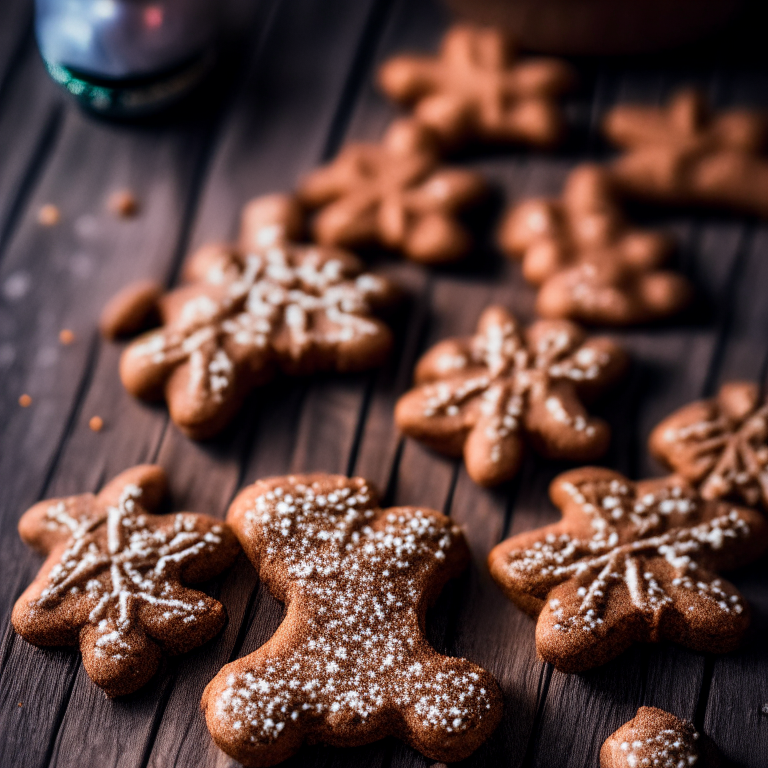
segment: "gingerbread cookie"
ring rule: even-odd
[[[510,40],[496,29],[456,25],[445,34],[439,56],[399,56],[389,60],[380,68],[378,80],[385,93],[399,103],[412,106],[417,120],[435,131],[445,146],[454,147],[472,139],[496,142],[518,142],[548,147],[558,143],[565,133],[565,122],[558,100],[575,82],[574,73],[568,65],[555,59],[534,59],[519,61]]]
[[[332,163],[309,174],[299,188],[300,199],[310,209],[320,209],[313,221],[313,235],[320,244],[350,247],[378,244],[401,251],[409,258],[428,264],[454,261],[466,255],[471,247],[471,237],[459,220],[459,212],[485,195],[485,183],[478,173],[442,166],[437,138],[432,131],[413,120],[403,119],[392,124],[380,143],[349,144]]]
[[[449,578],[461,571],[468,562],[468,549],[461,531],[440,513],[413,507],[379,509],[375,493],[364,479],[318,474],[261,480],[240,493],[226,516],[269,590],[286,605],[286,617],[272,638],[255,652],[224,667],[205,690],[202,703],[213,739],[224,751],[247,766],[272,766],[296,752],[303,742],[355,746],[394,734],[433,760],[460,760],[476,749],[497,726],[501,713],[501,694],[491,674],[466,660],[439,655],[428,643],[424,634],[425,612]]]
[[[241,246],[206,245],[190,258],[184,277],[190,283],[163,296],[158,304],[163,326],[136,339],[122,354],[120,372],[125,388],[140,399],[166,398],[173,421],[193,439],[205,439],[222,429],[233,417],[250,391],[282,371],[289,374],[304,374],[321,370],[358,371],[381,364],[391,347],[391,332],[371,314],[395,298],[394,286],[382,278],[363,272],[363,265],[349,253],[332,248],[296,245],[284,238],[292,231],[293,204],[268,196],[260,207],[257,201],[246,207]]]
[[[225,606],[201,592],[183,586],[212,579],[232,563],[240,549],[234,535],[226,524],[205,515],[186,513],[155,515],[148,512],[159,504],[165,492],[165,473],[159,466],[143,465],[122,472],[99,492],[40,502],[26,512],[18,524],[23,541],[48,556],[36,578],[16,602],[12,615],[13,628],[27,641],[41,647],[79,644],[85,669],[90,678],[111,697],[128,694],[143,686],[155,674],[164,653],[174,655],[190,651],[211,639],[222,629],[226,620]]]
[[[469,476],[476,482],[487,487],[512,478],[518,471],[526,442],[544,457],[587,461],[603,454],[609,445],[609,428],[603,421],[587,415],[580,398],[593,397],[620,379],[628,361],[623,351],[607,338],[588,338],[578,326],[566,321],[540,321],[525,329],[503,307],[490,307],[482,313],[475,336],[445,340],[426,353],[416,367],[415,388],[400,398],[395,409],[396,425],[406,434],[449,456],[463,456]]]
[[[748,382],[729,382],[722,386],[716,398],[694,402],[682,408],[661,422],[650,435],[649,446],[653,455],[698,488],[705,499],[729,499],[768,511],[768,400],[761,395],[759,385]]]
[[[612,109],[605,118],[604,129],[609,140],[628,152],[610,164],[611,175],[623,193],[640,198],[670,204],[717,206],[768,217],[768,160],[762,154],[768,134],[768,121],[764,115],[748,110],[736,110],[713,114],[702,95],[693,91],[684,91],[677,94],[666,107],[620,105]]]
[[[564,672],[579,672],[608,662],[635,642],[669,640],[701,652],[723,653],[736,647],[750,620],[747,604],[735,588],[715,573],[749,563],[768,549],[768,523],[756,511],[703,499],[680,478],[673,477],[633,483],[617,472],[599,468],[582,468],[558,476],[550,487],[550,497],[563,512],[562,522],[513,537],[494,548],[489,557],[490,573],[511,600],[537,619],[536,644],[540,657]]]
[[[527,281],[539,287],[536,307],[539,314],[549,318],[567,318],[594,324],[625,325],[645,322],[678,313],[691,301],[692,289],[687,280],[676,273],[660,270],[674,247],[669,236],[634,228],[624,217],[608,172],[599,166],[585,164],[573,170],[566,181],[561,199],[531,199],[513,206],[502,221],[499,238],[502,250],[512,258],[522,258],[523,274]]]
[[[604,743],[600,752],[600,768],[639,768],[643,766],[665,768],[720,768],[723,764],[716,748],[708,738],[698,733],[691,722],[679,718],[659,708],[643,706],[639,708],[636,716],[611,735]]]

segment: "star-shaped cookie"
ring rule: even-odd
[[[160,467],[143,464],[121,473],[99,492],[40,502],[21,516],[19,532],[25,542],[48,556],[36,578],[14,605],[12,626],[26,641],[39,646],[79,645],[87,675],[111,697],[131,693],[144,685],[154,675],[163,654],[182,654],[208,641],[221,630],[227,618],[221,603],[184,585],[203,582],[221,573],[240,552],[236,537],[225,523],[203,515],[188,513],[154,515],[149,512],[158,505],[165,491],[165,474]]]
[[[286,604],[286,615],[273,637],[255,652],[224,667],[205,690],[202,702],[210,732],[220,748],[247,766],[272,766],[296,752],[303,742],[350,746],[364,744],[392,734],[399,737],[433,760],[459,760],[470,754],[495,728],[501,716],[501,694],[492,676],[465,659],[442,656],[430,646],[424,634],[425,612],[448,578],[460,572],[468,561],[468,549],[460,530],[436,511],[411,507],[380,509],[373,489],[362,479],[318,474],[268,479],[245,489],[232,504],[227,518],[271,593]]]
[[[525,611],[537,617],[536,644],[539,657],[565,672],[579,672],[609,661],[635,642],[669,640],[701,652],[726,652],[736,647],[749,622],[749,610],[741,594],[716,573],[749,563],[768,549],[768,524],[757,511],[703,499],[681,479],[673,477],[634,483],[615,471],[598,468],[582,468],[558,476],[549,488],[552,500],[562,511],[562,522],[515,536],[494,548],[489,557],[490,573],[510,599]]]
[[[579,327],[567,321],[538,321],[525,330],[503,307],[493,306],[483,311],[475,336],[445,340],[426,353],[416,367],[415,388],[401,397],[396,406],[395,421],[402,432],[449,456],[463,456],[469,476],[478,484],[490,486],[512,478],[519,469],[526,442],[546,458],[584,460],[596,459],[608,448],[609,428],[603,421],[589,416],[579,398],[593,397],[620,379],[628,361],[622,350],[607,338],[589,338]]]
[[[438,144],[432,131],[412,119],[396,120],[388,129],[380,143],[355,143],[347,145],[331,163],[312,172],[302,182],[298,191],[301,200],[309,209],[319,209],[313,220],[313,235],[320,244],[355,248],[376,244],[400,251],[410,259],[430,264],[454,261],[466,255],[471,248],[471,237],[459,218],[459,213],[485,194],[486,186],[482,176],[475,172],[443,166]]]
[[[592,324],[625,325],[646,322],[677,313],[691,302],[692,292],[689,282],[681,275],[660,269],[674,248],[671,238],[665,235],[636,228],[626,220],[608,171],[600,166],[587,164],[576,167],[568,176],[560,199],[530,199],[514,205],[505,216],[498,237],[502,250],[512,258],[521,259],[524,278],[539,288],[536,306],[538,314],[548,318],[567,318]]]
[[[653,430],[649,442],[649,447],[654,456],[697,488],[705,499],[729,499],[768,511],[768,401],[761,395],[759,387],[756,383],[735,381],[724,384],[715,398],[695,402],[685,406],[665,419]]]
[[[166,399],[172,420],[192,439],[208,438],[224,428],[239,410],[248,393],[280,372],[296,375],[326,370],[345,372],[363,370],[381,364],[390,350],[392,338],[389,329],[372,314],[393,300],[396,288],[384,279],[363,271],[363,266],[351,253],[324,246],[297,245],[289,240],[295,201],[281,204],[272,195],[249,205],[245,212],[243,237],[240,246],[206,245],[191,257],[185,272],[187,284],[162,296],[158,302],[162,326],[136,339],[124,350],[119,368],[125,389],[141,399]],[[130,302],[117,313],[123,317],[131,317]]]
[[[386,62],[379,71],[379,83],[386,94],[399,103],[413,106],[415,118],[436,132],[445,146],[455,147],[469,140],[525,143],[547,147],[557,144],[565,132],[565,123],[558,99],[573,86],[575,77],[571,68],[563,62],[553,59],[518,60],[510,40],[496,29],[457,25],[446,32],[438,56],[398,56]]]
[[[628,105],[617,105],[606,115],[604,129],[608,139],[627,152],[609,165],[612,177],[623,193],[640,198],[670,204],[716,206],[766,217],[768,213],[768,161],[763,154],[768,136],[768,121],[765,116],[751,110],[735,110],[713,113],[701,93],[683,90],[674,96],[668,105],[663,107]]]

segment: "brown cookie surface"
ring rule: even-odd
[[[681,91],[664,107],[630,105],[617,105],[606,116],[604,130],[609,140],[627,152],[609,165],[612,178],[624,194],[669,204],[717,206],[764,217],[768,216],[768,160],[763,154],[768,136],[768,119],[757,111],[737,110],[713,113],[702,95],[694,91]]]
[[[768,401],[762,396],[757,383],[736,381],[723,384],[715,398],[695,402],[683,407],[662,421],[653,431],[649,440],[649,447],[654,456],[698,488],[705,499],[731,499],[768,511]]]
[[[409,258],[426,263],[437,263],[453,261],[465,256],[471,248],[471,237],[459,219],[459,212],[485,195],[486,186],[482,176],[474,172],[443,166],[437,140],[432,130],[409,118],[393,122],[380,143],[356,143],[347,145],[333,162],[310,173],[303,181],[298,191],[300,199],[308,208],[317,209],[312,228],[315,239],[321,244],[348,247],[377,244],[400,251]]]
[[[589,416],[580,399],[594,396],[616,382],[626,369],[627,359],[622,350],[607,338],[588,338],[582,329],[567,321],[540,321],[524,329],[506,309],[494,305],[483,312],[475,336],[442,341],[425,354],[416,367],[415,388],[401,397],[395,409],[395,421],[402,432],[449,456],[463,456],[471,479],[482,485],[494,485],[514,477],[519,468],[526,442],[544,457],[587,461],[603,454],[609,443],[609,427],[601,420]]]
[[[636,716],[611,735],[603,744],[600,754],[600,768],[641,768],[645,766],[663,768],[720,768],[723,764],[717,749],[707,737],[698,733],[691,722],[679,718],[659,708],[643,706],[639,708]]]
[[[363,271],[363,265],[349,253],[328,247],[297,245],[284,239],[294,228],[295,209],[271,195],[246,207],[241,238],[245,247],[209,245],[197,250],[185,267],[187,284],[162,296],[159,303],[163,325],[132,342],[122,354],[120,368],[122,382],[131,394],[143,399],[166,398],[173,421],[193,439],[209,438],[228,424],[251,391],[281,371],[288,374],[305,374],[321,370],[356,371],[376,366],[384,360],[391,346],[391,331],[372,314],[395,298],[395,287],[388,281]]]
[[[745,565],[768,549],[768,524],[757,511],[703,499],[680,478],[671,477],[634,483],[615,471],[599,468],[582,468],[558,476],[549,488],[552,500],[562,511],[562,522],[515,536],[494,548],[489,557],[490,573],[510,599],[529,614],[537,616],[536,645],[540,657],[565,672],[579,672],[609,661],[635,642],[670,640],[695,650],[720,653],[735,649],[750,620],[746,601],[731,584],[716,575],[718,571]]]
[[[387,95],[396,101],[413,107],[414,118],[435,131],[445,146],[452,148],[469,141],[516,142],[545,146],[556,144],[565,134],[565,122],[558,100],[575,83],[574,73],[568,65],[555,59],[518,60],[510,40],[496,29],[457,25],[446,32],[438,56],[397,56],[386,62],[378,72],[379,84]]]
[[[274,636],[257,651],[224,667],[205,690],[202,703],[213,739],[228,754],[248,766],[271,766],[290,756],[305,742],[354,747],[393,734],[434,760],[456,760],[469,755],[494,730],[501,716],[501,694],[492,676],[467,660],[442,656],[431,647],[424,636],[425,612],[448,578],[463,570],[469,554],[461,531],[438,512],[410,507],[380,509],[374,492],[364,479],[317,474],[274,478],[247,487],[232,504],[227,518],[271,593],[286,604],[286,616]]]
[[[87,674],[110,696],[129,694],[142,686],[154,675],[163,653],[180,654],[203,644],[219,632],[227,619],[225,609],[218,601],[183,585],[201,582],[220,574],[235,558],[240,548],[228,525],[204,515],[185,513],[154,515],[148,511],[157,506],[165,492],[165,474],[159,466],[142,465],[119,474],[96,495],[88,494],[40,502],[23,515],[18,525],[22,540],[49,557],[32,583],[17,601],[12,614],[13,628],[30,643],[40,646],[79,645]]]
[[[574,169],[568,176],[561,199],[533,199],[514,205],[505,216],[499,234],[499,241],[503,251],[511,257],[521,259],[524,278],[539,288],[536,308],[539,314],[548,318],[567,318],[593,324],[624,325],[646,322],[677,313],[689,303],[692,295],[691,286],[682,275],[660,269],[673,249],[672,239],[665,235],[636,228],[625,219],[608,172],[599,166],[585,164]]]

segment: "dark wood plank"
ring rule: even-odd
[[[31,4],[22,0],[6,0],[0,8],[0,100],[3,96],[2,90],[5,86],[10,70],[17,65],[23,48],[32,38],[32,25],[33,9]]]
[[[0,176],[0,259],[18,218],[21,214],[50,153],[55,149],[61,120],[63,96],[52,82],[48,80],[38,53],[31,39],[25,35],[18,61],[8,74],[0,93],[0,166],[4,170]],[[0,353],[0,371],[10,363]]]

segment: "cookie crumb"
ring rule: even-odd
[[[23,705],[23,703],[22,702],[18,702],[18,707],[22,707]]]
[[[32,404],[32,400],[31,396],[25,393],[20,396],[18,401],[20,406],[25,408],[30,406]]]
[[[75,334],[69,329],[62,329],[59,334],[59,340],[62,345],[69,345],[75,341]]]
[[[89,427],[92,431],[96,432],[100,432],[104,426],[104,422],[102,418],[98,416],[93,416],[89,421]]]
[[[764,715],[768,715],[768,702],[761,707],[761,713]]]
[[[107,204],[108,210],[117,216],[124,218],[129,218],[135,216],[138,212],[139,207],[137,199],[129,189],[115,191],[109,196]]]
[[[48,227],[54,226],[60,222],[61,216],[59,208],[52,204],[45,204],[39,209],[37,218],[40,225]]]

